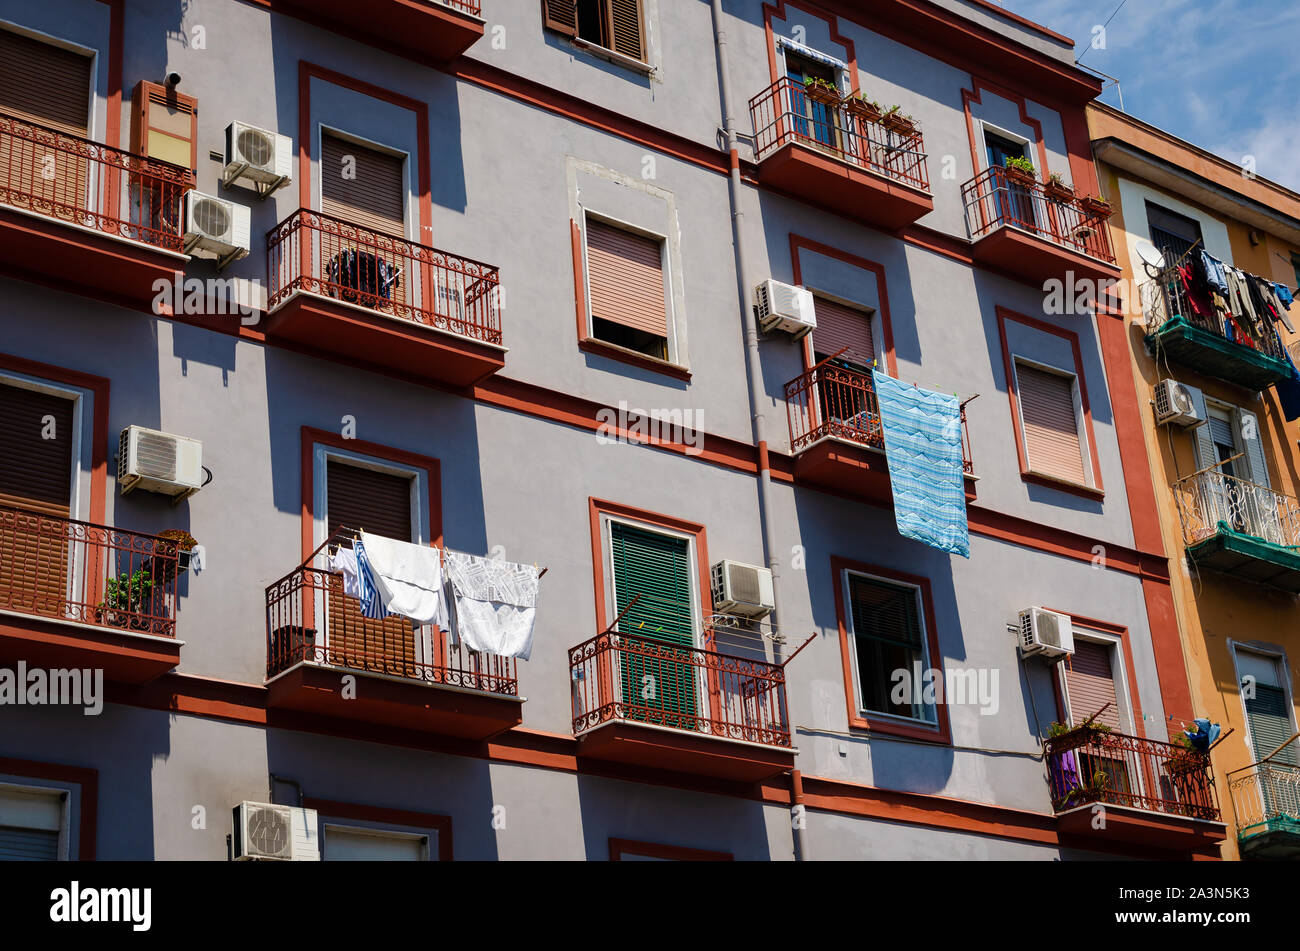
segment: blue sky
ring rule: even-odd
[[[1120,80],[1125,108],[1132,115],[1235,162],[1254,155],[1257,173],[1300,192],[1300,4],[1289,0],[1127,0],[1106,29],[1105,48],[1092,48],[1093,30],[1113,14],[1121,0],[999,0],[1005,8],[1076,40],[1075,58]],[[1100,98],[1109,104],[1119,105],[1113,85]]]

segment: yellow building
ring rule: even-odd
[[[1297,333],[1259,311],[1271,281],[1293,290],[1300,281],[1300,195],[1105,105],[1089,108],[1089,123],[1103,195],[1110,202],[1112,237],[1125,280],[1120,293],[1145,437],[1195,713],[1220,724],[1225,735],[1213,750],[1216,787],[1231,834],[1224,844],[1224,858],[1300,856],[1300,739],[1284,744],[1296,734],[1296,663],[1300,658],[1300,422],[1286,420],[1278,388],[1292,377],[1285,347],[1300,355]],[[1211,261],[1206,282],[1194,260],[1204,251],[1227,267],[1221,275]],[[1300,303],[1290,307],[1289,323],[1300,330]]]

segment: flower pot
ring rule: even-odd
[[[1021,185],[1029,186],[1033,184],[1035,180],[1034,173],[1026,170],[1010,166],[1004,166],[1004,172],[1008,181]]]
[[[1109,218],[1111,214],[1111,206],[1106,200],[1095,197],[1085,197],[1079,200],[1080,207],[1089,218],[1104,219]]]
[[[876,105],[856,97],[849,97],[843,102],[850,115],[869,123],[879,123],[882,116],[882,110]]]
[[[895,113],[891,113],[884,116],[881,120],[881,124],[889,131],[899,135],[912,135],[915,131],[915,124],[913,120]]]
[[[1068,203],[1072,201],[1074,197],[1074,190],[1071,186],[1062,182],[1057,182],[1049,181],[1044,184],[1044,190],[1047,197],[1058,202],[1064,203]]]
[[[839,107],[841,100],[838,91],[823,85],[815,84],[804,85],[804,91],[808,98],[814,102],[825,105]]]

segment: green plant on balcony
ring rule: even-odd
[[[151,625],[150,617],[154,612],[155,581],[148,569],[139,568],[128,576],[117,576],[108,578],[105,585],[104,598],[95,609],[96,622],[120,628],[129,628],[133,630],[148,630]]]
[[[839,106],[841,99],[838,88],[832,83],[826,80],[814,77],[810,77],[805,80],[804,89],[807,96],[816,103],[832,106]]]
[[[1006,157],[1005,164],[1005,174],[1008,179],[1024,184],[1030,184],[1035,180],[1036,169],[1032,162],[1025,158],[1017,156]]]
[[[1060,173],[1051,172],[1044,184],[1044,190],[1048,198],[1063,203],[1067,203],[1073,200],[1074,192],[1072,185],[1065,181]]]
[[[1079,199],[1079,204],[1086,216],[1090,218],[1103,220],[1110,217],[1112,211],[1110,203],[1106,200],[1098,196],[1086,196]]]
[[[1049,725],[1047,736],[1048,740],[1079,731],[1088,731],[1107,734],[1114,732],[1111,727],[1103,723],[1097,722],[1094,716],[1075,726],[1071,726],[1058,721]]]
[[[901,105],[895,104],[885,111],[880,121],[887,130],[903,136],[910,135],[915,132],[915,120],[913,116],[901,113]]]
[[[882,108],[877,101],[868,99],[864,94],[859,91],[851,94],[845,98],[844,104],[849,114],[871,123],[879,122],[883,114]]]

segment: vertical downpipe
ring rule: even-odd
[[[771,475],[763,405],[762,373],[757,322],[749,297],[753,283],[746,264],[744,215],[741,204],[742,188],[737,141],[731,105],[732,98],[727,53],[727,41],[721,0],[711,0],[716,55],[720,86],[723,126],[729,157],[729,192],[740,303],[745,335],[747,372],[753,437],[758,453],[760,522],[765,554],[773,579],[774,610],[769,619],[773,631],[778,632],[781,602],[779,565],[771,526],[772,496]],[[803,830],[791,821],[795,860],[807,859]],[[798,770],[791,774],[792,808],[802,797]],[[774,661],[781,663],[781,644],[773,640]]]

